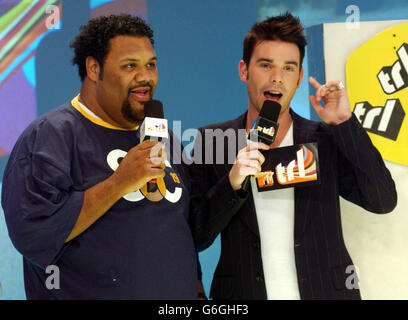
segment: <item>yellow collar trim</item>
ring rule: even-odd
[[[127,129],[120,127],[115,126],[101,119],[95,117],[85,111],[81,106],[79,102],[79,94],[71,100],[71,102],[72,106],[86,118],[92,122],[100,126],[102,126],[110,129],[126,131],[133,131],[137,130],[140,126],[136,126],[133,128]]]

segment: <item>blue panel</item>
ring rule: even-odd
[[[202,1],[180,0],[174,1],[148,0],[148,20],[155,32],[155,47],[158,57],[159,80],[155,95],[156,99],[163,100],[164,112],[171,126],[173,120],[182,120],[182,130],[199,127],[210,123],[228,120],[236,117],[247,109],[248,105],[246,86],[241,82],[238,72],[238,64],[242,57],[242,43],[245,35],[255,21],[256,7],[254,2],[245,0],[227,0],[223,1],[215,0]]]
[[[215,270],[219,260],[221,244],[221,238],[219,234],[213,244],[207,249],[199,253],[199,257],[202,268],[202,280],[205,292],[209,297],[210,292],[211,284]]]
[[[7,164],[7,162],[9,158],[9,156],[4,156],[0,157],[0,182],[2,181],[3,177],[4,170]]]
[[[77,67],[72,65],[71,60],[74,55],[73,51],[69,46],[70,43],[78,33],[81,25],[86,24],[90,17],[90,10],[88,1],[63,1],[62,29],[50,33],[42,40],[37,48],[35,56],[37,112],[38,117],[39,116],[60,105],[66,102],[79,93],[81,83],[78,74]]]
[[[312,26],[306,29],[306,33],[308,45],[307,47],[308,53],[308,69],[309,75],[315,78],[319,83],[323,84],[326,82],[325,75],[324,55],[323,38],[323,23],[318,25]],[[317,115],[313,107],[310,104],[310,119],[312,120],[321,121]],[[315,89],[309,84],[309,95],[315,95]],[[323,103],[322,99],[320,103]]]
[[[90,0],[90,1],[89,5],[91,9],[94,9],[104,4],[115,1],[116,0]]]
[[[4,212],[0,205],[0,281],[0,300],[22,300],[26,299],[24,290],[23,271],[23,261],[22,257],[13,246],[9,237],[4,218]],[[0,183],[0,191],[2,187],[2,183]]]

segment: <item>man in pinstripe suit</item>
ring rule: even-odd
[[[330,81],[322,85],[312,78],[308,79],[316,90],[315,96],[310,96],[310,102],[323,122],[309,121],[298,116],[290,107],[290,103],[302,80],[303,74],[302,63],[306,42],[300,21],[287,13],[255,24],[246,36],[244,42],[243,59],[239,64],[239,76],[247,86],[249,102],[247,111],[236,119],[199,128],[200,139],[196,142],[194,160],[206,154],[205,164],[199,164],[197,160],[190,167],[192,183],[191,214],[191,224],[197,246],[201,250],[206,249],[221,232],[221,256],[214,275],[210,296],[215,299],[360,299],[359,286],[346,284],[354,265],[345,246],[342,234],[339,200],[340,196],[374,213],[388,213],[396,206],[397,197],[394,183],[380,155],[350,109],[348,98],[343,85],[338,81]],[[246,176],[258,174],[265,159],[260,150],[309,142],[318,142],[321,183],[314,186],[290,188],[259,193],[252,180],[250,190],[243,190],[242,185]],[[217,151],[215,147],[216,137],[210,129],[224,132],[231,129],[236,133],[244,129],[248,133],[252,123],[258,116],[263,103],[267,99],[277,101],[282,107],[278,120],[279,128],[274,143],[270,146],[259,143],[247,145],[246,139],[239,139],[239,133],[235,135],[236,140],[224,139],[224,152],[230,150],[234,141],[238,151],[234,163],[228,163],[226,154],[223,164],[216,163]],[[319,103],[322,98],[325,103],[324,107]],[[207,159],[212,151],[213,159]]]

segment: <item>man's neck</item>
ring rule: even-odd
[[[286,135],[292,123],[292,118],[289,112],[289,108],[288,107],[285,111],[280,114],[278,119],[279,127],[274,143],[272,144],[272,148],[274,148],[278,147]],[[254,108],[250,106],[248,109],[246,124],[246,130],[248,134],[250,132],[249,131],[252,125],[255,120],[259,116],[259,112]]]
[[[102,114],[103,113],[96,100],[96,90],[95,85],[86,78],[83,81],[79,97],[79,101],[84,105],[91,111],[99,117],[103,119],[105,122],[106,115]]]
[[[106,122],[114,126],[119,127],[123,127],[113,120],[101,107],[98,102],[96,98],[96,88],[95,84],[91,82],[88,78],[85,78],[82,84],[79,97],[79,101],[84,105],[97,116]]]

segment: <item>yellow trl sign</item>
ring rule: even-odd
[[[346,76],[347,90],[352,110],[370,136],[371,140],[381,153],[384,159],[398,163],[408,165],[408,23],[404,23],[383,31],[373,37],[358,48],[348,57],[346,65]]]

